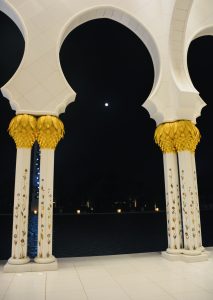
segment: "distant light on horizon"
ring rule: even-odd
[[[154,210],[157,212],[159,212],[159,206],[158,208],[156,204],[155,203]]]
[[[109,105],[109,103],[107,101],[104,105],[106,106],[104,107],[108,107]]]

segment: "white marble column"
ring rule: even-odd
[[[200,255],[202,251],[201,246],[202,246],[201,241],[201,235],[200,216],[198,199],[197,188],[197,180],[196,176],[194,158],[194,154],[190,151],[186,150],[184,151],[179,151],[178,154],[179,164],[180,182],[181,188],[182,210],[183,223],[184,241],[184,254],[191,255]]]
[[[200,218],[196,169],[194,153],[201,136],[198,129],[192,121],[188,120],[180,120],[178,121],[160,124],[155,131],[155,141],[160,147],[164,155],[164,167],[167,202],[167,216],[168,238],[169,246],[166,253],[162,253],[166,258],[174,260],[177,258],[186,261],[203,261],[209,258],[202,245]],[[179,177],[181,196],[181,202],[180,200],[178,184],[178,175]],[[175,252],[180,254],[175,257],[169,254],[175,254]],[[180,233],[176,241],[178,231]],[[180,208],[183,211],[181,216]],[[174,190],[175,185],[178,189]],[[179,210],[179,214],[175,215]]]
[[[180,202],[179,179],[178,171],[177,154],[173,152],[171,153],[163,153],[164,169],[165,186],[166,200],[166,205],[167,223],[168,245],[166,252],[170,254],[181,254],[183,245],[182,228],[181,209]]]
[[[200,246],[201,251],[205,251],[205,249],[202,245],[202,240],[201,225],[200,216],[199,199],[198,189],[197,180],[196,164],[195,159],[195,153],[192,153],[191,157],[192,159],[192,169],[193,177],[194,187],[195,205],[197,216],[197,228],[198,244],[199,248]]]
[[[13,220],[12,243],[12,252],[11,257],[8,261],[8,263],[5,267],[5,271],[12,272],[16,271],[17,268],[9,267],[12,265],[22,265],[28,263],[30,259],[27,255],[28,229],[29,201],[29,190],[30,176],[31,154],[31,149],[35,141],[36,137],[36,120],[34,116],[26,115],[18,115],[13,118],[10,123],[8,131],[10,135],[14,140],[17,148],[16,165],[15,185],[14,192],[14,201]]]
[[[176,123],[172,122],[160,124],[156,129],[155,134],[155,141],[159,146],[163,152],[164,170],[165,191],[166,197],[167,228],[168,246],[166,252],[162,252],[163,256],[169,259],[174,260],[179,259],[179,257],[182,252],[183,245],[182,226],[181,208],[180,199],[179,177],[178,168],[178,163],[176,150],[174,144],[174,139],[176,128]]]
[[[40,174],[39,197],[38,220],[38,243],[37,256],[34,261],[39,264],[49,264],[50,267],[55,264],[55,270],[57,267],[57,262],[55,258],[52,253],[53,227],[53,193],[54,171],[54,155],[55,149],[57,145],[60,140],[64,135],[64,127],[62,122],[57,117],[53,116],[42,116],[38,119],[37,126],[37,138],[40,148]]]
[[[29,201],[29,189],[30,173],[31,153],[31,149],[25,148],[17,148],[16,167],[15,187],[14,196],[13,226],[12,239],[12,252],[11,257],[8,262],[11,264],[23,264],[28,263],[30,259],[27,255],[27,249],[28,227]]]
[[[39,197],[38,222],[38,244],[37,257],[35,258],[35,262],[40,263],[50,263],[55,261],[55,257],[52,254],[52,241],[53,219],[53,185],[54,163],[54,149],[41,149],[40,156],[40,174]]]

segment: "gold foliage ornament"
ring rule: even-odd
[[[54,116],[40,116],[37,122],[37,140],[41,148],[51,149],[55,149],[57,145],[61,138],[63,138],[64,134],[64,126],[61,120],[58,118]]]
[[[179,121],[178,120],[178,125],[177,129],[178,129],[175,134],[175,138],[174,143],[175,143],[175,147],[177,150],[178,151],[183,151],[187,150],[193,152],[195,152],[197,145],[200,141],[201,137],[201,135],[197,127],[190,121],[184,120],[186,121],[183,120]]]
[[[36,139],[36,128],[37,122],[35,117],[30,115],[24,114],[20,115],[16,115],[10,122],[8,130],[10,135],[14,140],[17,148],[31,148],[33,145]]]
[[[155,141],[159,146],[164,153],[174,152],[179,151],[184,151],[189,150],[187,151],[195,152],[197,144],[200,142],[201,136],[199,131],[197,127],[191,121],[187,120],[179,120],[181,121],[170,122],[162,124],[161,124],[156,128],[154,137]]]
[[[166,153],[167,152],[176,152],[176,150],[174,144],[174,133],[176,129],[177,125],[177,122],[171,123],[173,122],[169,122],[167,123],[161,124],[156,128],[154,138],[156,144],[161,148],[162,152]]]

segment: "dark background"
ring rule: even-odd
[[[142,41],[124,26],[108,19],[99,19],[83,24],[69,34],[61,48],[60,55],[61,65],[66,78],[77,94],[76,101],[67,107],[66,113],[59,116],[64,123],[66,132],[64,140],[60,142],[56,150],[55,165],[55,206],[54,227],[55,233],[54,252],[57,256],[92,255],[149,251],[158,251],[166,248],[166,224],[162,154],[154,143],[153,138],[156,125],[142,105],[151,91],[154,75],[152,60]],[[211,185],[211,172],[213,164],[212,152],[211,113],[213,113],[211,80],[213,67],[213,38],[208,36],[197,39],[191,43],[188,54],[188,67],[193,83],[207,105],[202,112],[202,117],[196,121],[202,135],[202,140],[196,151],[197,166],[204,245],[213,245],[213,235],[207,228],[212,228],[213,204]],[[10,107],[9,103],[0,93],[0,152],[1,158],[0,197],[0,234],[4,236],[5,244],[0,246],[0,258],[8,258],[10,249],[11,229],[16,150],[14,142],[8,135],[7,130],[9,122],[15,114]],[[4,85],[13,75],[21,61],[24,51],[24,40],[16,25],[0,11],[0,86]],[[87,201],[94,210],[92,214],[85,209]],[[84,213],[78,216],[74,214],[79,207]],[[132,200],[137,200],[137,208],[132,209]],[[124,213],[116,214],[117,207],[122,207]],[[154,212],[154,206],[160,207],[161,213]],[[59,241],[64,246],[59,248]],[[109,106],[105,107],[107,101]]]

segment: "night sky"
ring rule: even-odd
[[[77,94],[76,101],[68,106],[65,113],[59,116],[64,123],[66,132],[65,137],[59,144],[56,150],[55,171],[55,201],[68,209],[78,206],[80,202],[90,200],[96,203],[97,211],[108,211],[112,201],[125,201],[130,197],[135,198],[152,209],[155,203],[162,208],[165,208],[162,153],[154,143],[153,139],[155,128],[155,123],[149,116],[148,112],[141,106],[148,96],[152,88],[154,73],[152,61],[148,51],[139,38],[125,27],[113,21],[105,19],[99,19],[83,24],[69,34],[61,48],[60,55],[61,66],[67,80]],[[212,98],[213,42],[213,37],[204,37],[196,40],[191,44],[188,55],[188,62],[190,75],[195,86],[208,106],[203,109],[202,117],[197,120],[203,138],[197,150],[197,166],[201,204],[213,204],[213,197],[211,189],[211,172],[213,165],[212,151],[213,137],[210,127],[213,110]],[[10,107],[9,102],[0,95],[0,153],[2,160],[1,164],[0,197],[0,213],[12,208],[16,150],[13,140],[8,136],[7,129],[9,123],[14,114]],[[24,50],[24,40],[16,25],[0,12],[0,32],[1,36],[0,59],[0,86],[4,85],[12,76],[17,68],[22,58]],[[105,107],[107,101],[109,106]]]

